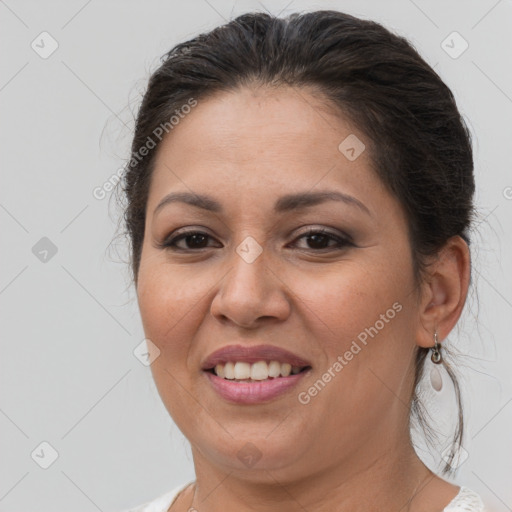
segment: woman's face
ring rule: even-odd
[[[419,318],[405,214],[398,203],[387,191],[371,169],[367,137],[322,104],[311,90],[284,88],[276,90],[247,88],[201,100],[172,130],[160,145],[150,188],[137,291],[145,335],[160,350],[151,367],[160,394],[169,413],[191,443],[195,462],[256,479],[268,479],[268,470],[281,481],[307,476],[346,463],[354,470],[369,465],[393,445],[408,439],[408,407],[412,387],[414,347]],[[160,206],[165,196],[178,193],[187,195]],[[287,376],[287,362],[301,371]],[[211,368],[216,362],[223,365],[217,377]],[[266,378],[268,371],[282,372],[285,376]],[[189,199],[208,198],[194,206]],[[251,380],[238,383],[253,371]],[[201,232],[193,236],[180,236],[187,232]],[[307,235],[308,230],[326,232]]]

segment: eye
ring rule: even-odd
[[[311,228],[306,232],[295,240],[308,239],[308,243],[309,247],[301,248],[307,250],[313,249],[317,251],[333,249],[340,249],[346,246],[354,245],[348,238],[328,231],[324,229],[319,229]],[[334,244],[329,246],[329,242],[334,242]]]
[[[207,233],[199,231],[188,231],[180,234],[163,242],[160,246],[160,248],[166,248],[178,251],[185,251],[203,249],[208,247],[206,243],[209,238],[212,238]],[[185,247],[177,245],[181,241],[185,242]]]

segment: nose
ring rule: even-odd
[[[279,276],[277,270],[272,268],[264,250],[254,261],[246,259],[234,250],[230,263],[231,267],[222,280],[211,304],[210,311],[213,316],[223,322],[230,322],[238,326],[250,329],[258,327],[264,322],[285,320],[290,314],[290,305],[288,287]]]

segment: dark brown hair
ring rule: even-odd
[[[469,131],[457,108],[452,92],[405,38],[391,32],[378,23],[331,10],[324,10],[279,18],[263,13],[244,14],[224,25],[176,46],[163,56],[161,64],[151,76],[137,116],[130,158],[121,181],[125,200],[124,220],[131,246],[131,267],[133,278],[137,284],[149,187],[162,126],[172,129],[170,118],[178,115],[191,100],[200,101],[215,93],[253,85],[307,87],[315,87],[333,108],[342,113],[366,136],[365,143],[376,173],[406,211],[416,283],[421,283],[430,256],[435,256],[451,237],[459,235],[469,244],[468,230],[474,214],[473,200],[474,188],[472,145]],[[428,348],[417,347],[414,387],[411,391],[411,410],[426,432],[429,428],[418,392]],[[445,360],[445,367],[454,383],[458,408],[458,420],[449,457],[442,471],[449,474],[452,470],[451,463],[462,440],[463,424],[459,385],[451,367]],[[141,149],[151,141],[152,149],[141,156]]]

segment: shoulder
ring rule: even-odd
[[[192,482],[188,482],[185,484],[183,484],[164,494],[150,501],[124,511],[122,512],[166,512],[171,505],[176,499],[179,493],[187,487]]]
[[[461,486],[459,492],[451,502],[445,507],[443,512],[488,512],[485,507],[479,494],[467,487]]]

